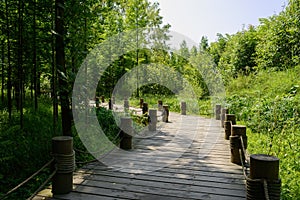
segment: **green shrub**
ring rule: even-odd
[[[228,92],[227,102],[230,112],[236,114],[239,121],[247,126],[248,144],[248,151],[252,154],[262,153],[277,156],[280,160],[280,177],[282,180],[282,199],[297,199],[300,195],[300,131],[300,95],[298,89],[299,81],[298,77],[299,66],[294,69],[280,72],[274,72],[262,71],[255,75],[251,74],[251,79],[248,77],[241,77],[231,80],[232,84],[227,88]]]

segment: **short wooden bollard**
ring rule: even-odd
[[[231,135],[231,121],[224,121],[224,125],[225,137],[226,140],[229,140],[229,136]]]
[[[236,135],[234,136],[229,136],[230,143],[231,155],[231,162],[236,164],[240,165],[242,164],[240,156],[240,151],[239,151],[241,148],[240,136]],[[242,155],[243,160],[245,160],[244,156]]]
[[[246,126],[240,125],[232,125],[231,128],[231,135],[233,136],[238,135],[236,136],[241,136],[243,140],[244,148],[247,149],[247,139],[246,130]]]
[[[153,109],[149,109],[149,125],[148,127],[149,131],[156,131],[157,119],[157,110]]]
[[[163,105],[163,112],[162,121],[164,122],[168,122],[169,120],[169,106],[167,105]]]
[[[113,108],[113,104],[111,99],[109,99],[109,110],[112,110]]]
[[[221,105],[217,104],[215,107],[215,114],[216,120],[220,120],[221,110]]]
[[[279,160],[277,157],[261,154],[254,154],[250,156],[250,178],[255,179],[261,179],[261,178],[269,180],[277,180],[279,177]]]
[[[120,148],[126,150],[132,149],[132,138],[133,130],[132,119],[129,117],[124,117],[122,118],[121,119],[121,123],[120,128],[121,126],[120,141]]]
[[[222,108],[221,111],[221,118],[220,116],[221,120],[221,127],[225,128],[224,127],[225,115],[228,114],[229,110],[230,109],[224,108]]]
[[[270,200],[279,200],[281,191],[281,181],[279,178],[279,160],[277,157],[261,154],[255,154],[250,156],[250,174],[247,178],[246,184],[247,192],[247,200],[262,199],[267,199],[266,194]]]
[[[142,98],[140,98],[140,108],[143,108],[144,99]]]
[[[186,102],[181,102],[181,115],[186,115]]]
[[[144,115],[148,113],[148,103],[144,102],[142,108],[142,114]]]
[[[101,102],[104,103],[105,103],[105,98],[103,94],[101,97]]]
[[[128,111],[129,107],[129,102],[127,98],[125,98],[124,101],[124,109],[126,110],[127,109]]]
[[[60,137],[56,137],[52,138],[52,153],[56,163],[56,167],[57,171],[52,180],[52,193],[55,195],[62,194],[66,194],[72,191],[73,183],[73,172],[75,168],[75,157],[73,149],[73,138],[68,136],[58,136]]]
[[[99,107],[100,102],[99,97],[96,97],[95,100],[96,107]]]
[[[233,125],[236,125],[236,118],[234,114],[225,114],[225,121],[231,121],[232,126]]]
[[[161,111],[162,111],[163,107],[163,103],[162,100],[158,100],[158,110]]]

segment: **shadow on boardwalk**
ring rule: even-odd
[[[127,151],[117,151],[112,153],[107,159],[103,158],[104,163],[109,163],[109,167],[100,162],[88,164],[74,173],[74,189],[70,194],[51,197],[49,195],[51,189],[44,190],[33,199],[45,199],[47,196],[51,199],[99,199],[103,200],[120,199],[164,200],[191,199],[219,199],[223,200],[245,199],[246,194],[244,181],[241,167],[230,163],[230,154],[229,141],[224,140],[224,131],[220,126],[220,122],[216,120],[193,116],[183,116],[174,113],[170,113],[170,123],[160,123],[158,129],[155,133],[146,132],[134,138],[134,149]]]

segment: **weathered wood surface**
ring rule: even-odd
[[[174,113],[170,113],[170,123],[158,123],[158,129],[155,133],[146,131],[136,136],[133,142],[134,146],[133,150],[121,152],[117,150],[111,153],[106,160],[103,157],[100,162],[91,163],[76,171],[74,178],[74,189],[70,194],[51,197],[50,187],[40,193],[33,199],[87,199],[91,200],[96,199],[106,200],[117,199],[167,200],[210,199],[232,200],[239,199],[245,199],[246,194],[244,181],[241,167],[230,163],[230,152],[229,141],[224,140],[224,129],[220,127],[220,121],[193,116],[183,116]],[[109,163],[109,166],[104,165],[103,163]]]

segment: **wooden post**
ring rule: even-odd
[[[142,98],[140,98],[140,108],[143,108],[144,99]]]
[[[242,136],[246,136],[246,126],[240,125],[232,125],[232,133],[233,137],[235,135]]]
[[[236,124],[236,122],[235,115],[233,114],[225,114],[224,128],[225,130],[225,139],[228,140],[230,135],[231,135],[231,131],[232,127],[231,126]]]
[[[240,125],[232,125],[231,128],[231,135],[234,136],[241,136],[243,140],[245,150],[246,148],[247,150],[247,139],[246,130],[246,126]]]
[[[225,114],[225,121],[231,121],[232,126],[233,125],[236,125],[236,118],[234,114]]]
[[[142,108],[142,113],[144,116],[147,112],[148,114],[148,103],[144,102]]]
[[[148,127],[149,131],[156,131],[157,119],[157,110],[153,109],[149,109],[149,125]]]
[[[229,136],[230,141],[231,157],[231,162],[239,165],[243,164],[241,162],[239,149],[241,148],[240,143],[240,136],[236,135],[234,136]],[[244,158],[243,159],[244,161]]]
[[[121,139],[120,144],[120,148],[126,150],[132,149],[132,136],[133,132],[132,119],[129,117],[122,117],[121,120],[121,131],[120,135]]]
[[[125,111],[129,109],[129,102],[127,98],[125,98],[124,101],[124,109]]]
[[[161,111],[162,111],[163,107],[163,103],[162,100],[158,100],[158,110]]]
[[[168,122],[169,120],[168,121],[169,117],[169,106],[167,105],[163,105],[163,114],[162,121],[164,122]]]
[[[113,104],[111,99],[109,99],[109,110],[112,110],[113,108]]]
[[[181,115],[186,115],[186,102],[181,102]]]
[[[258,199],[265,199],[280,200],[281,188],[281,181],[279,178],[279,159],[276,157],[263,154],[255,154],[250,156],[250,174],[246,180],[247,196],[247,200]]]
[[[279,160],[277,157],[261,154],[254,154],[250,156],[250,178],[253,179],[261,179],[274,180],[278,180],[279,178]]]
[[[222,108],[221,111],[221,125],[224,129],[225,114],[228,114],[229,110],[230,109],[224,108]]]
[[[57,167],[57,172],[54,176],[52,180],[52,192],[54,195],[59,194],[64,194],[68,193],[72,191],[73,181],[73,173],[75,166],[75,160],[73,148],[73,138],[69,136],[58,136],[60,137],[56,137],[52,138],[52,152],[53,156],[55,159]]]
[[[215,114],[216,120],[220,120],[221,110],[221,105],[217,104],[215,107]]]
[[[229,140],[229,136],[231,135],[231,121],[224,121],[224,125],[225,137],[226,140]]]
[[[95,100],[96,107],[99,107],[100,101],[99,102],[99,97],[96,97]]]
[[[103,94],[101,97],[101,102],[104,103],[105,103],[105,98]]]

